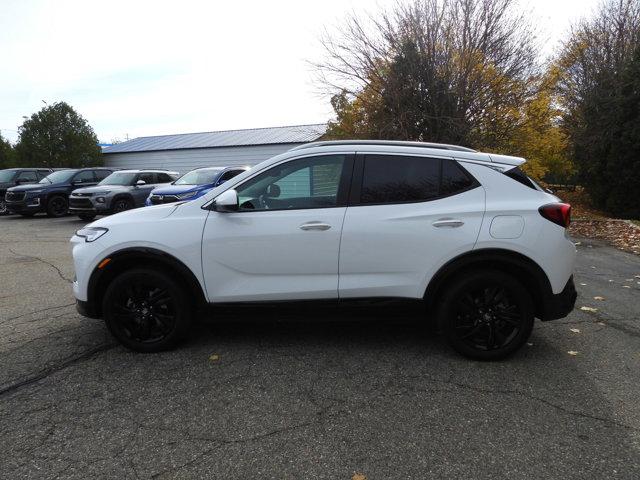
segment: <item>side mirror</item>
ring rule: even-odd
[[[147,183],[143,180],[137,180],[136,185],[137,186],[141,186],[146,184]]]
[[[216,198],[212,206],[214,211],[221,212],[233,212],[238,211],[239,207],[239,202],[237,193],[235,189],[230,189],[225,191]]]

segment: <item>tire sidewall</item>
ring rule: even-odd
[[[132,209],[133,203],[128,198],[124,198],[120,197],[122,198],[116,198],[113,202],[113,208],[112,206],[113,213],[119,213]],[[117,208],[119,203],[123,203],[125,206],[125,208],[119,209]]]
[[[191,303],[184,289],[166,274],[155,269],[135,269],[122,273],[113,279],[107,288],[103,300],[103,317],[110,332],[121,344],[132,350],[145,353],[159,352],[174,347],[187,333],[192,321],[192,312]],[[148,345],[131,339],[122,333],[117,326],[113,308],[114,300],[126,284],[131,282],[143,281],[147,282],[151,281],[161,287],[166,288],[175,302],[177,314],[176,324],[172,332],[160,341]]]
[[[50,217],[59,218],[65,216],[68,212],[68,203],[67,199],[63,196],[59,195],[56,195],[49,198],[47,202],[47,213]],[[65,212],[61,213],[57,213],[53,211],[53,206],[55,202],[61,200],[63,201],[66,207]]]
[[[449,284],[442,299],[438,317],[439,326],[447,341],[456,351],[467,357],[479,360],[496,360],[508,357],[524,345],[531,333],[534,321],[534,308],[531,296],[516,278],[503,272],[488,270],[466,273]],[[465,292],[486,286],[489,284],[504,287],[509,293],[512,300],[517,303],[521,313],[522,321],[521,328],[514,339],[507,346],[492,350],[482,350],[473,348],[455,335],[454,326],[455,305],[458,299]]]

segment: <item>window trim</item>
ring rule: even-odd
[[[262,210],[254,210],[250,209],[227,212],[224,215],[240,213],[238,214],[251,213],[272,212],[293,211],[344,208],[348,206],[349,195],[352,183],[355,153],[351,152],[350,153],[342,152],[323,152],[310,155],[303,155],[288,159],[269,166],[230,188],[236,190],[251,180],[273,168],[281,166],[294,161],[303,160],[315,157],[338,156],[343,156],[345,157],[336,199],[336,205],[332,206],[307,207],[303,208],[282,208]],[[201,208],[211,209],[215,202],[215,197]]]
[[[352,184],[348,206],[353,207],[412,204],[425,203],[439,200],[461,194],[481,186],[480,182],[472,175],[468,171],[462,164],[453,157],[425,155],[385,152],[369,152],[356,154]],[[471,184],[467,188],[451,193],[437,196],[422,200],[413,200],[389,202],[363,203],[361,201],[362,186],[364,179],[364,167],[366,156],[375,156],[417,157],[427,160],[436,160],[440,161],[439,172],[439,189],[442,185],[443,161],[454,161],[465,175],[471,180]]]

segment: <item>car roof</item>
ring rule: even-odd
[[[231,166],[219,166],[205,167],[197,168],[190,171],[220,171],[232,169],[240,169],[247,170],[251,167],[239,165],[233,165]]]
[[[177,174],[180,172],[160,169],[124,169],[122,170],[117,170],[113,172],[116,173],[162,173],[173,174]]]

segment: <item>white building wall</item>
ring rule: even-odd
[[[228,166],[243,165],[252,166],[262,161],[284,152],[300,144],[283,144],[193,149],[104,154],[105,166],[124,169],[145,168],[153,168],[173,170],[183,173],[198,168],[212,166]]]

